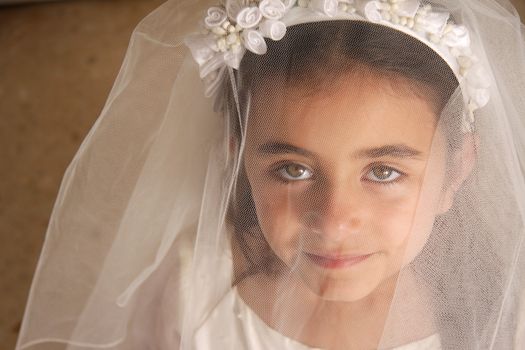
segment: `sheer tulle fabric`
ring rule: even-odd
[[[525,232],[525,97],[525,53],[522,24],[508,1],[435,1],[469,29],[479,58],[488,69],[491,102],[476,112],[473,132],[462,132],[463,99],[461,89],[443,85],[441,95],[449,97],[428,109],[427,98],[439,99],[426,83],[404,84],[413,81],[363,63],[351,52],[353,67],[340,59],[306,62],[324,69],[302,70],[290,47],[300,48],[302,30],[320,34],[333,30],[346,45],[360,46],[346,30],[373,36],[389,34],[371,24],[343,26],[332,23],[290,27],[283,41],[270,41],[267,56],[246,55],[239,70],[226,70],[217,101],[205,97],[197,66],[183,42],[187,34],[199,30],[198,24],[213,1],[169,1],[142,21],[134,32],[123,66],[101,115],[66,172],[51,220],[31,292],[17,349],[273,349],[338,349],[353,343],[356,348],[443,349],[511,349],[525,346],[523,239]],[[424,151],[420,158],[419,175],[389,187],[369,177],[393,173],[389,167],[371,167],[382,155],[367,163],[359,158],[343,158],[342,144],[350,150],[395,136],[379,130],[395,130],[396,103],[390,118],[373,125],[378,108],[397,96],[415,101],[402,128],[428,124]],[[352,320],[353,305],[365,299],[378,303],[376,318]],[[304,145],[311,153],[298,155],[282,144],[264,142],[264,136]],[[416,51],[413,60],[439,62],[431,51]],[[301,182],[283,183],[284,171],[310,177]],[[361,324],[376,331],[353,342]],[[355,164],[363,164],[358,183],[340,180],[353,178]],[[362,119],[336,119],[349,111]],[[377,91],[378,102],[370,103],[368,91]],[[437,117],[434,123],[425,118],[430,108]],[[396,33],[404,46],[412,44]]]

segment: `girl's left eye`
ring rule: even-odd
[[[396,170],[390,167],[384,165],[380,165],[374,167],[367,173],[366,178],[371,181],[376,182],[385,183],[389,183],[394,181],[399,178],[403,174]]]

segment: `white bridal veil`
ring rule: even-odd
[[[143,20],[134,31],[123,66],[101,114],[67,170],[52,215],[30,295],[17,349],[392,349],[519,349],[525,347],[525,268],[523,240],[525,236],[525,48],[523,24],[508,1],[480,0],[393,1],[343,0],[254,1],[170,0]]]

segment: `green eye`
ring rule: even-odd
[[[278,171],[280,176],[287,180],[303,180],[308,179],[312,176],[311,171],[307,168],[299,164],[293,163],[282,166]]]
[[[379,182],[391,182],[395,180],[401,176],[402,174],[394,169],[390,167],[382,165],[375,167],[371,169],[367,175],[367,178],[372,181]]]

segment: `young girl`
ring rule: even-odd
[[[525,208],[523,98],[520,93],[525,71],[522,26],[507,4],[475,1],[460,2],[292,0],[229,1],[219,4],[197,1],[170,1],[139,24],[118,79],[102,115],[67,171],[50,225],[17,349],[35,349],[65,346],[69,349],[398,349],[509,349],[522,347],[523,247]],[[205,30],[194,33],[201,21]]]

